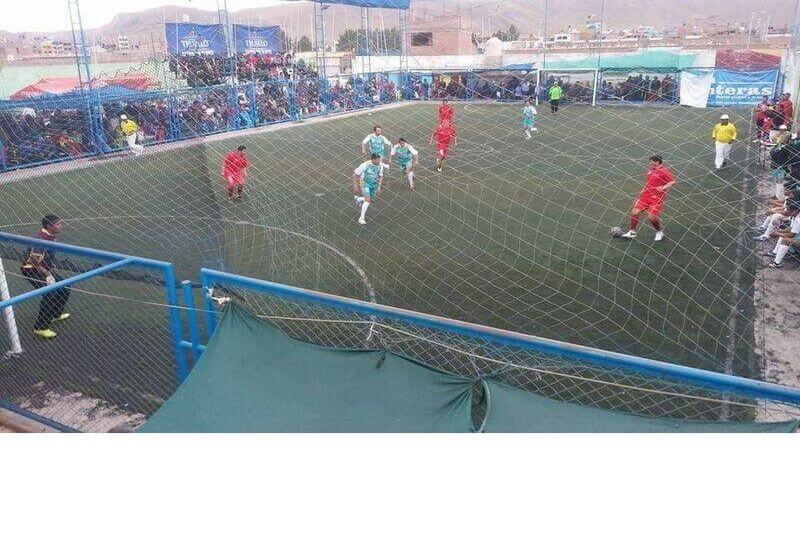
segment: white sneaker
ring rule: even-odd
[[[657,231],[655,235],[654,240],[656,242],[663,240],[664,236],[664,235],[663,231]]]
[[[366,221],[364,218],[359,218],[358,221],[358,223],[362,225],[366,225],[367,222]]]
[[[638,233],[634,230],[629,230],[629,231],[625,233],[620,237],[631,239],[636,238],[637,234]]]
[[[538,130],[539,129],[535,127],[531,129],[533,130],[531,131],[537,132]]]
[[[526,132],[526,139],[529,140],[533,137],[529,134],[531,133]]]

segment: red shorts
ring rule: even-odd
[[[245,180],[243,175],[241,174],[230,172],[226,172],[224,176],[229,185],[233,186],[234,185],[243,185]]]
[[[664,201],[663,197],[660,198],[647,195],[640,195],[637,200],[634,206],[635,210],[646,211],[651,217],[658,217],[663,209]]]

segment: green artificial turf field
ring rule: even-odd
[[[525,142],[521,129],[521,106],[473,104],[455,106],[460,143],[439,175],[427,141],[435,121],[435,106],[417,104],[256,133],[146,155],[99,162],[88,168],[3,185],[0,191],[0,230],[32,235],[43,212],[54,212],[67,219],[61,241],[171,261],[179,268],[181,277],[196,280],[200,266],[220,267],[231,272],[364,299],[373,291],[381,303],[627,353],[721,371],[731,366],[737,374],[752,376],[758,373],[752,350],[752,289],[755,265],[752,249],[743,247],[754,211],[752,154],[746,142],[736,148],[732,167],[714,173],[710,133],[720,109],[567,106],[555,117],[541,105],[536,137]],[[119,323],[125,338],[143,336],[153,323],[153,309],[142,304],[118,303],[87,294],[76,294],[71,303],[76,322],[62,326],[61,350],[91,352],[99,366],[105,357],[123,358],[144,352],[131,343],[110,341]],[[422,152],[414,191],[410,191],[394,166],[364,227],[357,225],[358,211],[347,187],[353,170],[361,161],[358,145],[377,122],[391,139],[404,136]],[[663,215],[666,239],[656,244],[645,218],[637,241],[610,239],[611,226],[627,226],[627,212],[643,184],[649,155],[659,152],[680,181],[669,195]],[[228,205],[219,177],[221,157],[240,143],[247,145],[251,166],[245,201]],[[17,312],[29,351],[58,353],[27,333],[35,306],[28,304]],[[136,283],[100,281],[121,296],[136,298]],[[86,340],[87,331],[102,327],[113,352]],[[746,110],[727,110],[743,132],[750,126]],[[12,279],[12,287],[19,292],[25,286]]]

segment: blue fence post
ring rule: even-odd
[[[216,310],[212,296],[211,291],[213,288],[213,282],[207,274],[201,271],[201,282],[203,303],[207,335],[209,340],[212,336],[216,327]]]
[[[293,120],[298,120],[302,119],[301,114],[297,105],[296,90],[296,81],[288,80],[284,82],[278,82],[284,84],[284,89],[287,91],[289,108],[288,113]]]
[[[167,99],[168,107],[168,112],[169,128],[168,135],[170,140],[176,140],[180,139],[180,122],[178,114],[178,104],[176,96],[174,94],[170,94]]]
[[[168,314],[170,322],[174,357],[176,365],[177,375],[179,383],[183,382],[188,374],[186,359],[183,353],[181,345],[182,337],[182,330],[176,286],[177,282],[173,265],[170,264],[164,267],[164,278],[168,308]]]
[[[246,92],[250,110],[250,116],[253,127],[256,127],[260,125],[258,102],[256,97],[255,84],[252,80],[247,84],[247,88]]]
[[[1,139],[0,141],[0,170],[4,171],[7,170],[7,160],[5,147]]]
[[[193,352],[194,364],[197,364],[202,354],[200,338],[200,333],[198,319],[191,282],[187,280],[182,282],[184,300],[184,304],[186,308],[192,349]]]
[[[239,114],[240,114],[240,110],[238,102],[238,84],[233,80],[230,85],[229,104],[233,111],[227,125],[229,130],[233,129],[236,130],[245,128],[245,125],[241,124]]]

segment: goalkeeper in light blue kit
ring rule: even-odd
[[[366,157],[367,153],[376,154],[382,159],[386,153],[387,146],[390,150],[393,144],[383,135],[381,126],[375,125],[373,129],[373,133],[365,137],[361,145],[361,149],[362,157]]]
[[[392,147],[390,158],[394,158],[397,164],[407,177],[409,186],[412,190],[414,187],[414,167],[418,162],[419,152],[402,137],[398,139],[398,143]]]
[[[538,113],[533,103],[532,99],[529,98],[526,103],[526,105],[523,110],[523,121],[524,131],[527,139],[531,139],[531,132],[537,131],[537,128],[535,126],[535,120]]]
[[[356,194],[354,197],[356,204],[360,206],[360,217],[357,222],[362,225],[366,225],[366,220],[365,216],[370,205],[377,197],[380,192],[384,174],[384,169],[387,165],[382,164],[380,155],[373,153],[370,160],[363,163],[356,168],[354,172],[353,183],[353,189]],[[361,195],[357,194],[359,190]]]

